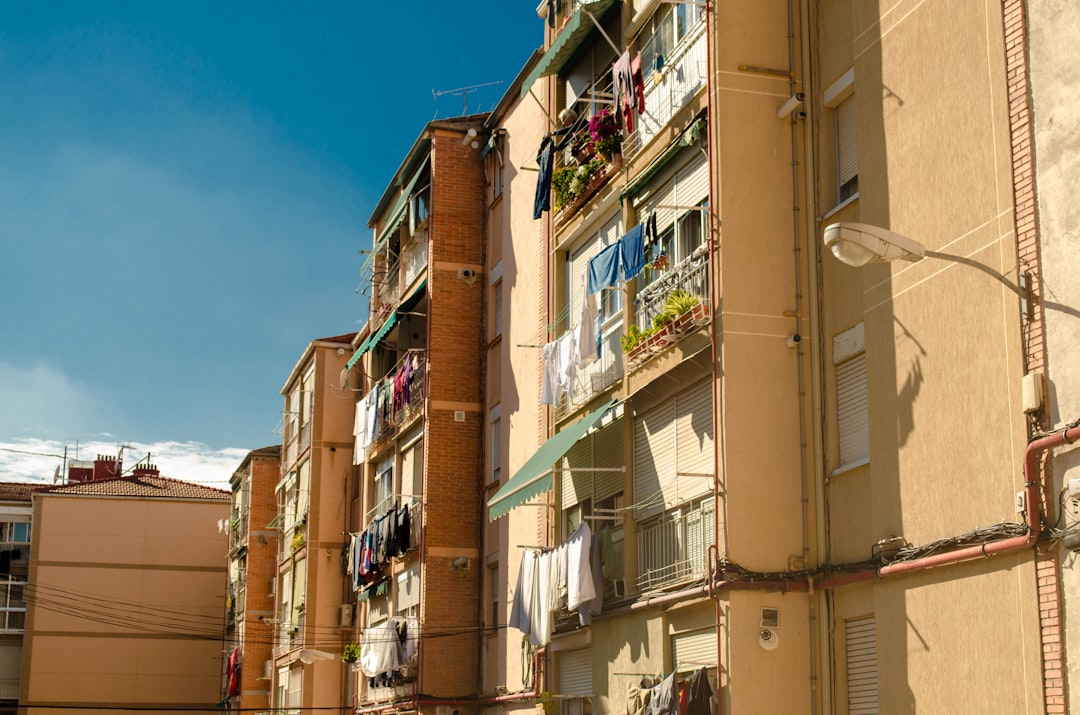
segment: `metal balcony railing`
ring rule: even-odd
[[[311,438],[312,425],[309,417],[307,422],[301,426],[300,430],[299,439],[298,453],[301,454],[310,446]]]
[[[374,304],[371,314],[373,329],[377,329],[378,325],[385,317],[384,306],[394,307],[398,303],[400,285],[399,266],[397,258],[384,264],[381,269],[377,268],[372,278],[375,285]]]
[[[707,574],[706,549],[714,543],[714,500],[709,498],[697,503],[666,512],[657,519],[640,526],[638,532],[638,585],[643,592],[704,578]]]
[[[387,396],[386,405],[380,405],[380,411],[373,442],[384,441],[397,433],[398,429],[422,409],[426,388],[426,375],[427,371],[426,352],[422,350],[409,350],[398,362],[395,366],[382,380],[382,389]]]
[[[16,700],[19,698],[20,684],[20,680],[16,678],[17,679],[0,679],[0,699],[5,700]]]
[[[425,226],[416,232],[402,250],[400,262],[403,267],[403,287],[407,289],[427,267],[428,254],[427,231]]]
[[[676,289],[701,297],[703,302],[707,300],[711,294],[709,278],[709,265],[706,252],[703,247],[695,251],[692,256],[673,267],[638,291],[634,301],[635,309],[635,323],[643,330],[650,328],[655,317],[664,311],[666,298]]]
[[[576,370],[571,391],[560,396],[560,400],[554,411],[556,419],[560,419],[570,414],[576,409],[587,402],[594,396],[614,385],[624,374],[624,358],[619,339],[622,332],[622,322],[604,328],[599,359],[591,364]]]
[[[687,105],[690,101],[705,84],[707,72],[707,47],[704,21],[698,21],[686,36],[678,43],[661,72],[654,73],[646,82],[645,95],[645,112],[637,117],[638,122],[633,133],[623,142],[623,154],[628,159],[632,158],[660,132],[677,112]]]

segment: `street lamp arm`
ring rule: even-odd
[[[924,256],[966,265],[979,270],[993,277],[1008,288],[1022,299],[1027,300],[1030,296],[1029,291],[1010,281],[1002,274],[987,266],[970,258],[953,254],[937,252],[929,250],[924,250]]]

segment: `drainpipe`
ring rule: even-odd
[[[721,230],[720,205],[716,176],[719,170],[717,118],[714,55],[720,43],[714,42],[716,3],[705,2],[706,33],[707,111],[708,128],[709,224],[710,298],[712,303],[711,348],[712,393],[714,448],[714,511],[713,518],[714,538],[706,553],[708,575],[707,593],[714,600],[717,649],[717,715],[724,715],[723,653],[724,641],[721,628],[723,612],[720,600],[715,594],[712,585],[713,564],[719,562],[720,514],[722,509],[726,512],[726,496],[722,495],[720,481],[723,429],[722,407],[718,389],[719,385],[718,364],[719,360],[718,335],[721,325],[719,309],[721,292],[720,285],[719,235]]]

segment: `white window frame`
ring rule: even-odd
[[[697,22],[701,21],[705,16],[704,8],[688,3],[671,4],[665,2],[659,4],[658,8],[647,21],[636,37],[636,44],[639,49],[642,63],[642,78],[647,82],[657,69],[656,60],[657,53],[664,58],[664,64],[660,71],[661,76],[666,69],[668,60],[675,54],[680,43],[691,33]],[[661,52],[657,52],[657,43],[659,43]],[[665,32],[669,37],[664,37]]]

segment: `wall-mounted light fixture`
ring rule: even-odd
[[[928,250],[916,241],[883,228],[867,224],[841,222],[829,225],[824,229],[823,238],[825,244],[836,258],[849,265],[859,267],[872,263],[888,262],[899,259],[915,262],[925,257],[939,259],[970,266],[993,277],[1021,298],[1023,315],[1029,315],[1030,297],[1030,278],[1022,271],[1019,276],[1019,284],[1013,283],[1000,273],[983,264],[966,257]]]

